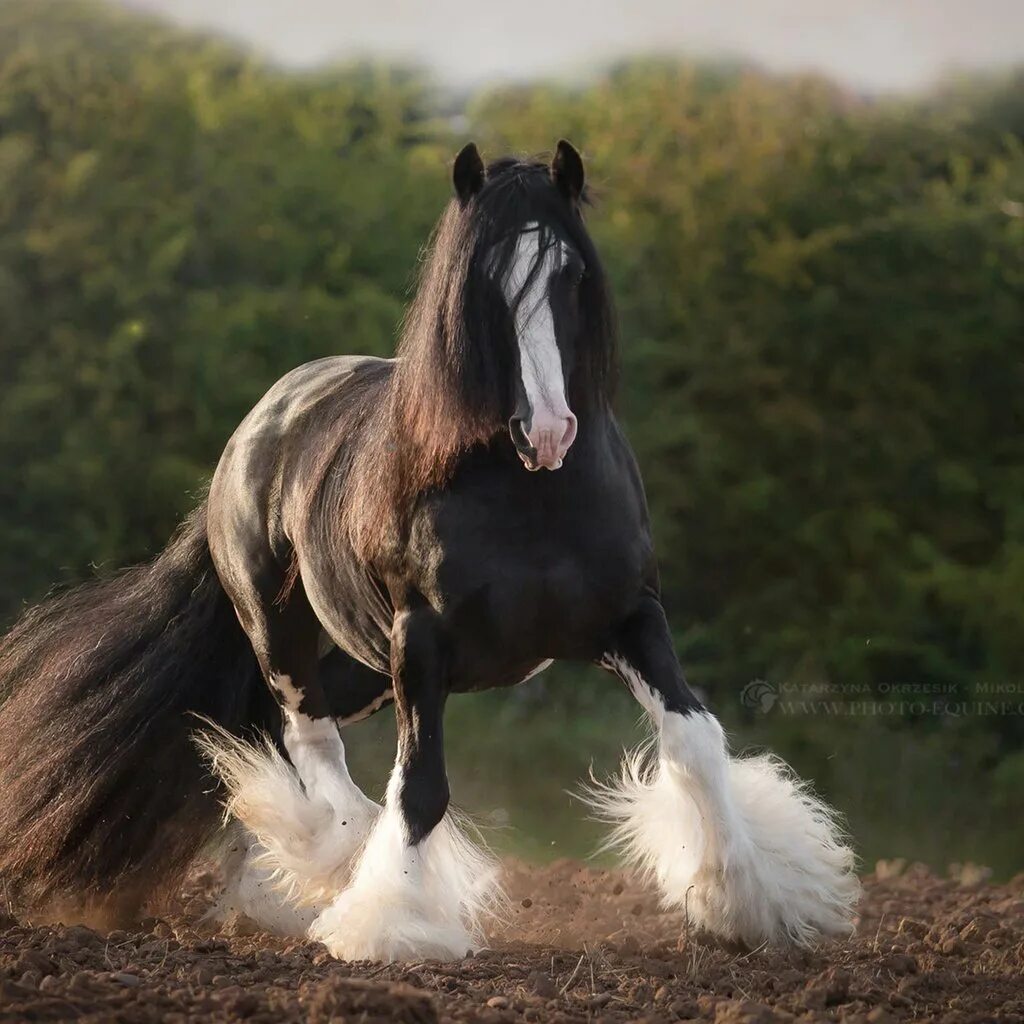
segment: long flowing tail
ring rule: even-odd
[[[130,914],[148,893],[183,869],[217,824],[219,809],[214,785],[190,739],[199,714],[234,732],[261,724],[265,708],[256,659],[218,580],[209,554],[204,505],[187,519],[165,550],[151,562],[70,591],[27,612],[0,644],[0,746],[0,878],[15,897],[32,904],[68,899]]]

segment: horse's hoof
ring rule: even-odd
[[[332,955],[342,960],[403,961],[418,959],[459,960],[480,947],[461,922],[431,919],[428,908],[397,893],[387,895],[360,890],[354,887],[340,894],[310,927],[309,937],[324,944]]]

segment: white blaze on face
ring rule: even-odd
[[[561,358],[556,338],[554,320],[549,297],[551,276],[564,267],[566,260],[565,248],[560,242],[550,246],[541,254],[541,233],[536,223],[529,223],[519,237],[508,276],[503,284],[506,301],[515,309],[514,320],[519,350],[521,379],[531,410],[527,435],[536,452],[537,468],[557,469],[576,436],[576,419],[567,404]]]

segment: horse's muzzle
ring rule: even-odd
[[[544,468],[552,471],[561,467],[565,455],[575,439],[577,431],[577,418],[567,409],[562,416],[549,413],[532,416],[529,422],[519,417],[513,417],[509,422],[510,436],[527,470],[534,471]]]

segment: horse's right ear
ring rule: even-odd
[[[455,160],[453,171],[453,182],[456,193],[462,206],[466,206],[470,200],[480,189],[484,185],[485,173],[484,164],[475,144],[471,141],[460,151]]]
[[[579,202],[584,190],[585,174],[582,158],[574,146],[563,138],[558,143],[551,167],[552,178],[569,203],[575,204]]]

